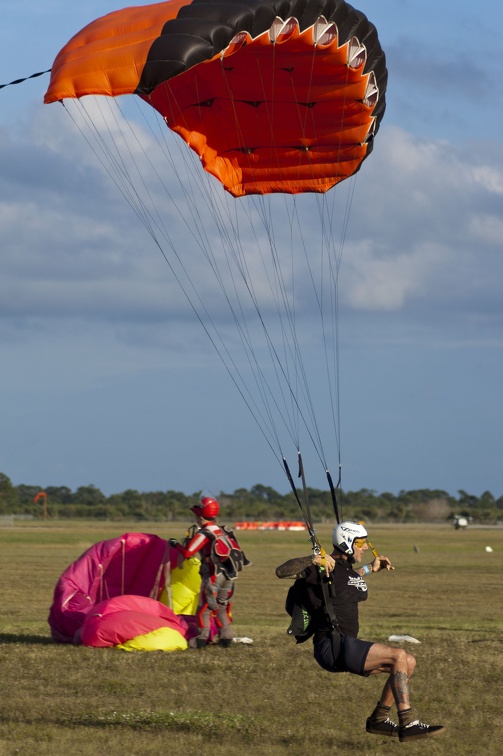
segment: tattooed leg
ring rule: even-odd
[[[409,679],[406,671],[392,671],[390,674],[389,680],[393,694],[398,710],[405,708],[410,708],[409,685]]]
[[[395,702],[399,711],[410,707],[409,680],[415,668],[416,661],[414,657],[402,649],[376,643],[370,648],[365,665],[365,671],[372,674],[389,673],[389,676],[384,686],[380,700],[383,705],[390,706]]]

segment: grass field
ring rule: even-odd
[[[96,649],[52,644],[46,620],[54,586],[61,572],[91,544],[130,531],[153,532],[165,537],[183,537],[186,527],[103,523],[47,522],[0,528],[1,607],[0,626],[0,756],[70,756],[168,754],[295,756],[308,752],[381,755],[399,752],[477,756],[503,753],[502,699],[503,655],[503,529],[471,529],[459,532],[448,526],[377,526],[370,531],[375,546],[395,563],[396,571],[369,576],[369,598],[361,610],[361,637],[385,642],[390,634],[408,634],[420,639],[421,645],[404,644],[419,659],[412,685],[413,701],[423,721],[448,725],[448,731],[434,739],[408,744],[365,734],[365,720],[378,698],[385,677],[362,679],[347,675],[329,675],[312,660],[311,642],[298,647],[285,633],[288,622],[282,606],[290,582],[276,579],[274,568],[289,557],[310,553],[305,533],[245,532],[240,541],[254,564],[239,576],[233,610],[236,635],[252,637],[254,645],[234,644],[229,650],[216,647],[202,651],[132,654],[112,649]],[[319,527],[321,543],[330,544],[330,527]]]

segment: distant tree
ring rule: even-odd
[[[0,514],[10,514],[14,512],[19,503],[19,498],[17,490],[13,485],[9,477],[3,473],[0,473]]]
[[[478,497],[472,495],[467,493],[463,490],[458,490],[459,497],[459,501],[460,505],[465,507],[469,509],[477,507],[478,501]]]
[[[250,491],[250,495],[255,499],[264,500],[274,505],[276,505],[283,497],[277,492],[273,488],[259,484],[257,484],[252,487]]]
[[[65,486],[49,486],[44,489],[49,499],[54,502],[59,502],[63,504],[71,504],[74,499],[74,495],[71,489]]]
[[[106,497],[98,488],[91,484],[87,486],[82,486],[78,488],[73,498],[74,498],[75,503],[85,506],[91,507],[102,506],[106,501]]]
[[[479,505],[485,508],[494,508],[496,503],[495,499],[491,492],[485,491],[481,496],[479,500]]]
[[[32,514],[38,512],[39,508],[34,503],[34,499],[37,493],[38,493],[42,490],[41,486],[20,484],[22,485],[17,486],[18,499],[19,503],[19,511],[25,514],[30,513]]]
[[[498,521],[503,509],[503,495],[496,499],[489,490],[478,497],[459,489],[457,500],[442,490],[420,489],[408,491],[402,490],[396,495],[388,491],[378,494],[375,490],[363,488],[357,491],[343,491],[338,489],[336,493],[340,513],[343,519],[363,520],[369,522],[405,522],[452,519],[455,513],[483,522]],[[189,495],[174,490],[146,492],[130,489],[107,497],[93,484],[80,487],[74,492],[66,486],[49,486],[44,489],[47,495],[48,513],[53,517],[92,517],[116,520],[131,518],[141,520],[164,521],[193,519],[189,508],[199,502],[200,491]],[[216,494],[221,506],[221,521],[229,523],[239,520],[276,520],[301,519],[301,513],[294,493],[279,494],[274,488],[257,483],[250,489],[238,488],[231,494],[223,492]],[[22,484],[14,487],[7,475],[0,473],[0,513],[13,513],[40,514],[40,507],[33,502],[35,495],[42,490],[40,486]],[[335,520],[331,493],[327,490],[308,488],[307,492],[313,520],[331,522]],[[303,502],[303,492],[299,489],[298,495]]]

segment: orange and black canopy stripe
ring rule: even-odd
[[[136,93],[149,102],[200,156],[205,169],[216,176],[232,194],[317,191],[322,192],[357,171],[372,147],[372,142],[384,112],[387,74],[385,60],[375,28],[364,15],[342,0],[229,0],[222,2],[171,0],[162,3],[120,10],[96,20],[72,38],[55,59],[45,103],[92,94],[111,96]]]

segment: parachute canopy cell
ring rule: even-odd
[[[113,97],[126,94],[139,95],[161,113],[169,127],[180,135],[200,157],[205,170],[214,175],[231,194],[324,192],[356,172],[370,152],[385,108],[386,63],[375,28],[363,14],[342,0],[235,0],[224,2],[173,0],[161,3],[124,9],[95,20],[72,38],[56,57],[45,103],[93,94]]]

